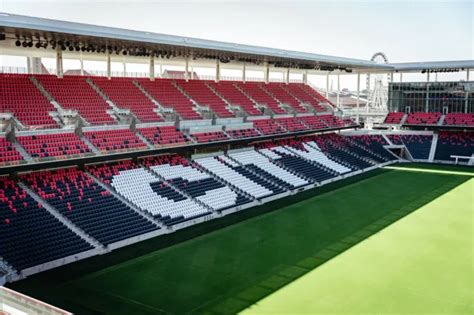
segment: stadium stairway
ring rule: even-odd
[[[103,248],[103,245],[97,240],[92,237],[79,227],[71,222],[71,221],[67,219],[46,201],[42,198],[35,192],[22,182],[18,182],[18,186],[24,190],[36,201],[43,206],[44,209],[70,229],[73,232],[79,236],[85,241],[95,248]]]
[[[91,151],[92,152],[97,155],[102,155],[102,152],[96,148],[93,144],[88,138],[83,135],[80,136],[81,141],[83,141]]]
[[[32,163],[34,160],[26,150],[15,140],[16,141],[11,142],[12,146],[23,158],[25,160],[30,163]]]

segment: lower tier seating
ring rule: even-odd
[[[129,160],[120,162],[101,165],[91,167],[91,173],[115,189],[117,193],[135,205],[141,210],[150,214],[164,223],[168,225],[172,225],[210,213],[206,208],[190,199],[178,192],[167,182],[159,178],[149,170]],[[144,163],[149,167],[156,165],[168,163],[168,165],[179,165],[180,159],[177,155],[169,155],[160,157],[147,159]]]
[[[158,229],[159,228],[130,208],[96,183],[93,179],[83,172],[75,168],[70,168],[53,171],[46,171],[24,175],[22,178],[32,189],[65,217],[101,243],[106,245]]]
[[[0,138],[0,164],[2,164],[9,163],[7,164],[17,163],[22,160],[23,160],[23,158],[15,149],[12,145],[13,144],[6,139],[7,138],[1,137]]]
[[[20,270],[82,252],[92,249],[92,246],[85,241],[47,211],[38,203],[13,181],[4,177],[0,177],[0,256],[2,257],[16,269]]]
[[[300,174],[313,181],[320,182],[327,180],[336,176],[336,173],[322,166],[323,165],[314,164],[300,157],[284,148],[285,147],[277,146],[270,149],[264,149],[260,150],[263,154],[269,157],[274,161],[282,165],[288,169],[298,174]],[[269,153],[272,152],[273,154]]]
[[[91,152],[87,146],[77,135],[72,132],[69,133],[43,134],[23,136],[18,135],[16,139],[31,156],[31,157],[40,159],[47,158],[67,158],[73,156],[81,156]]]
[[[380,163],[396,159],[397,158],[387,151],[383,146],[388,144],[386,140],[380,135],[361,135],[359,136],[350,136],[346,138],[352,141],[367,150],[366,154],[374,160]]]
[[[474,155],[474,132],[455,132],[441,131],[438,136],[437,146],[436,147],[435,160],[455,161],[455,159],[450,157],[453,155],[464,156],[468,157]]]
[[[404,144],[414,159],[428,159],[429,157],[432,141],[433,136],[429,135],[411,135],[388,135],[388,137],[392,143],[399,145]]]
[[[274,164],[267,158],[254,150],[230,153],[229,156],[262,177],[266,178],[270,181],[274,182],[280,186],[289,189],[294,189],[309,184],[309,182],[298,176]]]
[[[240,172],[239,171],[240,169],[237,163],[232,164],[222,156],[216,157],[208,157],[196,159],[195,162],[206,169],[213,174],[217,176],[251,196],[258,199],[274,194],[275,192],[257,183],[256,178],[249,178]]]
[[[215,210],[221,210],[232,207],[241,205],[251,201],[249,199],[240,194],[235,192],[225,185],[217,181],[213,177],[199,169],[191,165],[178,165],[162,164],[160,165],[152,166],[149,168],[166,180],[172,185],[192,197],[209,206]]]
[[[94,146],[101,151],[124,151],[134,149],[145,149],[147,148],[146,144],[141,141],[135,134],[128,129],[115,129],[111,130],[104,130],[86,131],[83,133],[86,138],[89,139]]]

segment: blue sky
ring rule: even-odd
[[[474,59],[474,1],[279,1],[179,1],[119,1],[55,0],[0,0],[0,11],[12,13],[157,32],[295,50],[365,59],[369,59],[374,52],[381,51],[385,52],[391,62]]]

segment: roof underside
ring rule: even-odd
[[[30,38],[34,41],[38,39],[43,40],[69,41],[83,45],[93,45],[105,47],[113,47],[128,51],[129,56],[138,51],[161,56],[184,57],[188,56],[197,59],[217,59],[223,62],[244,62],[258,65],[267,62],[274,67],[329,71],[337,70],[361,72],[365,71],[419,71],[424,70],[474,68],[474,60],[433,62],[380,64],[367,60],[348,58],[270,48],[169,35],[93,25],[25,16],[4,13],[0,13],[0,32],[5,32],[7,40]]]

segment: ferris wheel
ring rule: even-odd
[[[372,75],[368,74],[366,84],[367,88],[368,98],[367,110],[371,109],[377,111],[387,111],[388,93],[388,83],[389,79],[387,74],[378,74]],[[388,63],[388,59],[384,52],[377,52],[372,56],[371,60],[379,64],[384,64]]]

